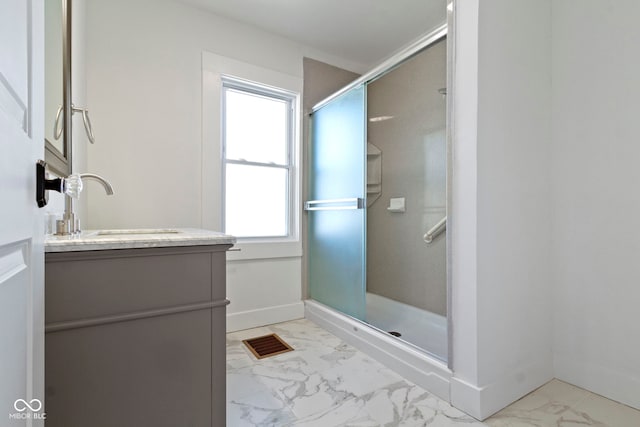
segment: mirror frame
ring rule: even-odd
[[[45,137],[45,160],[48,164],[50,170],[54,173],[60,176],[66,176],[72,173],[72,141],[71,134],[72,126],[71,119],[72,115],[71,92],[71,52],[72,46],[71,27],[72,23],[71,12],[71,4],[72,0],[58,0],[62,2],[62,35],[63,77],[63,103],[63,152],[61,152],[49,141]]]

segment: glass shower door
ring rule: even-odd
[[[305,209],[308,213],[308,258],[309,290],[311,298],[358,319],[365,320],[366,259],[365,250],[366,216],[364,207],[366,190],[365,174],[366,150],[366,93],[363,85],[345,93],[313,112],[311,119],[312,130],[311,141],[309,201],[305,202]]]

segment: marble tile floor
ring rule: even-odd
[[[518,426],[549,427],[593,426],[602,427],[640,427],[640,412],[557,380],[552,381],[482,423],[465,414],[375,361],[312,322],[304,319],[227,334],[227,427],[257,426],[352,427],[386,426],[481,427],[514,427]],[[293,347],[295,351],[268,358],[257,360],[242,343],[242,339],[276,333]]]

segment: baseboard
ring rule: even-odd
[[[231,332],[258,327],[282,322],[304,318],[304,303],[302,301],[294,303],[234,313],[227,314],[227,324],[226,331]]]
[[[450,398],[449,393],[449,381],[451,377],[451,372],[445,364],[416,349],[378,331],[366,325],[314,301],[306,300],[305,305],[305,317],[314,322],[402,376],[448,402]]]
[[[455,377],[451,377],[450,386],[451,405],[472,416],[477,419],[482,420],[482,405],[481,403],[482,389],[472,384]]]
[[[461,379],[455,377],[451,378],[451,404],[461,410],[479,420],[485,419],[546,383],[554,378],[553,371],[550,361],[535,363],[523,369],[503,375],[497,382],[484,386],[477,386]]]
[[[624,372],[614,367],[599,365],[581,363],[577,361],[575,357],[569,359],[556,356],[554,362],[555,372],[558,379],[634,408],[640,410],[640,379],[636,373],[630,372]]]

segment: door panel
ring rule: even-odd
[[[26,111],[29,97],[29,81],[28,77],[29,57],[29,40],[28,35],[30,14],[29,9],[30,1],[18,0],[2,0],[2,14],[0,14],[0,60],[0,108],[10,117],[20,124],[20,127],[26,130],[25,120],[28,115]],[[10,13],[5,13],[5,8],[9,9]]]
[[[35,201],[35,166],[38,159],[44,156],[43,109],[43,64],[44,54],[43,43],[44,17],[42,0],[2,0],[0,8],[0,90],[0,202],[3,207],[0,211],[0,418],[5,426],[42,425],[44,384],[43,281],[44,258],[43,253],[44,221]]]
[[[365,320],[365,243],[366,219],[364,207],[365,190],[366,134],[366,116],[365,87],[361,86],[342,95],[313,113],[312,120],[312,142],[310,162],[310,200],[305,205],[308,212],[308,225],[309,290],[311,298],[356,318]]]

